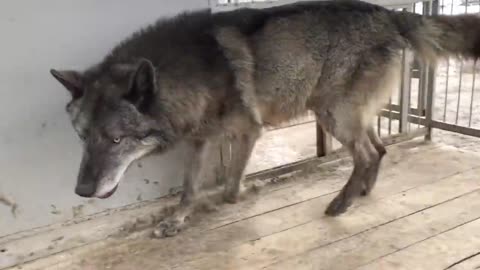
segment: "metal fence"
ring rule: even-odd
[[[474,100],[478,97],[479,86],[476,80],[480,71],[480,67],[475,61],[449,58],[438,66],[435,79],[437,80],[437,87],[432,97],[434,103],[433,110],[433,114],[432,127],[440,129],[477,137],[480,137],[480,104]],[[438,13],[444,15],[471,14],[480,14],[480,8],[479,1],[470,0],[440,0],[438,3]]]
[[[417,101],[416,108],[411,108],[408,118],[409,125],[414,124],[427,127],[427,139],[431,139],[432,129],[437,129],[478,137],[480,137],[480,116],[476,117],[480,111],[480,104],[474,100],[478,97],[479,86],[476,80],[480,71],[480,67],[475,61],[455,58],[448,58],[444,61],[440,61],[435,68],[423,63],[415,62],[411,74],[417,74],[411,77],[419,77],[417,93],[411,92],[413,98],[417,97]],[[480,6],[478,1],[470,2],[467,0],[442,0],[438,1],[420,2],[413,5],[413,12],[424,14],[456,15],[461,14],[480,14]]]
[[[432,129],[439,129],[473,136],[480,137],[480,104],[474,102],[480,90],[476,83],[476,73],[480,72],[480,67],[476,62],[453,59],[448,59],[435,67],[416,58],[412,51],[404,50],[402,56],[401,81],[397,93],[391,97],[389,103],[381,112],[375,120],[374,124],[378,133],[386,144],[390,144],[423,136],[427,139],[432,139]],[[479,0],[432,0],[428,1],[408,0],[370,0],[373,2],[392,9],[427,15],[450,15],[468,13],[480,13]],[[295,126],[308,124],[316,129],[316,156],[284,165],[264,172],[258,173],[266,177],[291,171],[313,162],[320,162],[336,158],[341,151],[340,146],[318,125],[314,126],[315,120],[313,114],[306,117],[270,130],[271,133],[280,128],[291,128]],[[257,8],[261,8],[293,2],[295,0],[211,0],[211,7],[214,12],[226,11],[245,6]]]

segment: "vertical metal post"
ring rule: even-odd
[[[428,70],[427,72],[428,66],[423,60],[420,65],[420,69],[418,97],[418,101],[417,105],[418,111],[418,115],[419,117],[426,116],[425,108],[426,106],[427,85],[428,77],[427,79]],[[423,2],[423,6],[422,15],[423,15],[427,16],[431,14],[431,5],[432,1],[425,1]]]
[[[390,97],[389,101],[389,105],[388,110],[389,108],[388,124],[388,135],[391,135],[392,131],[392,120],[393,116],[392,109],[392,98]]]
[[[431,141],[432,139],[432,129],[433,115],[434,105],[435,83],[435,68],[429,64],[427,66],[427,96],[426,117],[426,121],[427,133],[425,136],[425,140]]]
[[[469,116],[469,121],[468,126],[470,129],[472,122],[472,114],[474,99],[475,86],[476,78],[476,72],[477,60],[475,60],[473,67],[473,71],[472,86],[470,103]]]
[[[404,133],[408,131],[408,121],[410,102],[410,97],[411,75],[411,68],[410,64],[411,60],[411,54],[408,50],[403,50],[402,57],[402,63],[400,97],[400,114],[399,129],[399,133]],[[405,9],[408,12],[412,12],[414,6],[412,5]]]
[[[404,49],[402,56],[402,72],[401,87],[400,92],[401,90],[400,101],[400,116],[399,129],[399,133],[407,132],[408,124],[410,93],[410,53]]]
[[[425,140],[432,141],[432,132],[433,128],[432,127],[434,108],[435,83],[435,68],[428,63],[425,68],[427,72],[426,76],[427,82],[426,81],[427,87],[427,94],[426,117],[426,121],[427,133],[425,136]],[[430,2],[430,10],[432,15],[438,15],[439,4],[438,0],[434,0]]]
[[[463,67],[464,63],[462,58],[460,64],[459,80],[458,93],[457,104],[455,121],[455,125],[457,125],[458,124],[460,107],[461,97],[462,80],[463,74]]]
[[[455,121],[455,125],[457,125],[459,120],[460,102],[461,102],[462,84],[463,76],[464,60],[462,59],[460,59],[460,64],[459,81],[458,92],[457,105]],[[465,12],[463,13],[467,14],[468,12],[468,0],[465,0]]]
[[[325,132],[321,125],[317,122],[316,127],[316,131],[317,151],[317,157],[322,157],[328,155],[332,150],[332,139],[331,135]]]
[[[426,66],[424,62],[422,61],[420,65],[420,72],[418,90],[417,111],[417,115],[420,117],[425,116],[426,92],[426,80],[427,82],[426,74],[427,74],[426,70]]]

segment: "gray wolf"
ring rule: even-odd
[[[67,106],[73,125],[84,142],[84,151],[75,191],[79,196],[105,198],[113,194],[127,168],[133,161],[151,153],[163,153],[181,141],[186,141],[196,153],[185,161],[186,171],[182,196],[178,212],[162,223],[164,236],[174,235],[184,227],[198,196],[199,174],[205,162],[205,151],[217,135],[225,134],[233,140],[233,165],[227,176],[224,197],[229,203],[237,200],[246,164],[263,127],[277,125],[304,114],[308,109],[314,112],[320,125],[342,143],[353,157],[354,169],[347,183],[326,209],[326,215],[334,216],[345,212],[356,197],[369,194],[374,187],[382,158],[387,152],[371,126],[372,118],[384,105],[398,82],[400,54],[403,49],[411,49],[422,59],[430,61],[449,55],[477,59],[480,55],[480,19],[471,15],[453,16],[422,16],[410,13],[390,11],[382,7],[358,1],[311,1],[264,9],[241,9],[229,12],[213,14],[207,10],[184,13],[169,19],[164,19],[134,34],[119,44],[98,64],[84,71],[51,70],[51,74],[71,92],[72,100]]]

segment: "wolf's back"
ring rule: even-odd
[[[399,33],[405,38],[412,47],[420,56],[433,61],[441,57],[452,55],[476,59],[480,57],[480,17],[476,15],[466,15],[446,16],[442,15],[436,16],[425,16],[404,12],[397,12],[393,14],[393,19],[398,28]]]

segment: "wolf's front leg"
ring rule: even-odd
[[[238,136],[232,140],[232,149],[230,166],[228,172],[227,180],[225,184],[224,201],[231,203],[236,203],[239,198],[242,181],[244,177],[244,172],[251,154],[256,142],[260,135],[260,126],[255,126],[254,128],[250,129],[248,134],[246,133]]]
[[[158,224],[157,228],[153,231],[156,237],[170,237],[175,235],[187,227],[190,216],[194,214],[194,210],[196,206],[199,188],[201,184],[199,178],[203,166],[203,162],[207,153],[207,148],[208,142],[205,140],[196,140],[194,141],[188,142],[192,151],[189,154],[185,164],[185,173],[183,185],[183,192],[181,198],[180,204],[173,214]]]

